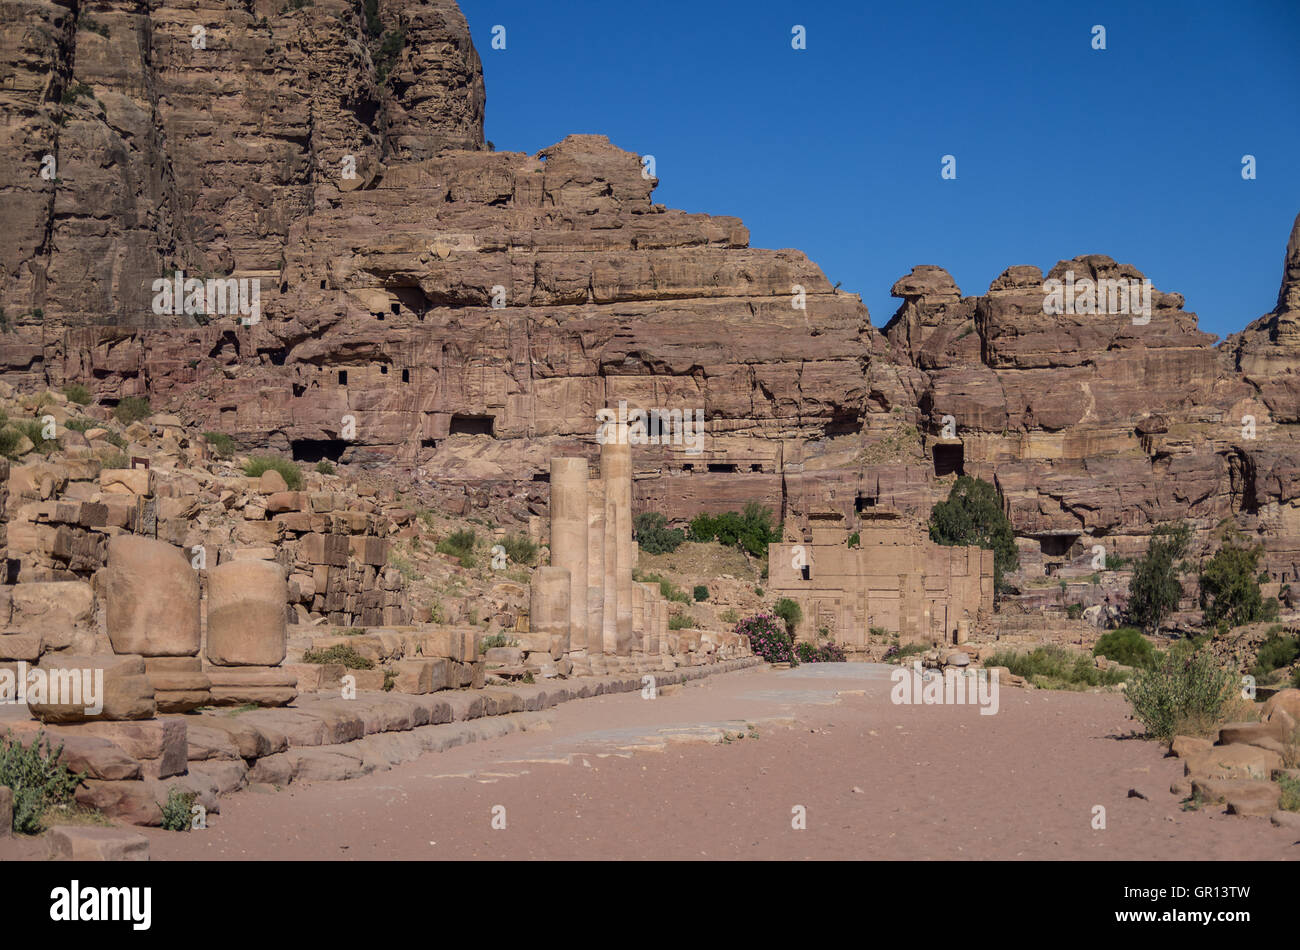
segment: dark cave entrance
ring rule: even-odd
[[[311,463],[327,460],[337,463],[350,443],[340,439],[301,439],[291,441],[291,450],[294,461]]]
[[[960,475],[964,474],[964,446],[960,443],[936,443],[933,448],[933,455],[935,476],[943,476],[954,473]]]

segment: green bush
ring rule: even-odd
[[[1183,731],[1198,734],[1206,732],[1219,722],[1226,705],[1232,697],[1235,678],[1232,672],[1219,666],[1209,651],[1202,650],[1187,656],[1168,655],[1151,669],[1138,671],[1125,693],[1134,710],[1134,714],[1152,736],[1167,740]]]
[[[1178,562],[1186,552],[1190,537],[1190,528],[1184,523],[1157,527],[1153,533],[1146,552],[1136,563],[1130,582],[1128,600],[1126,610],[1130,621],[1148,633],[1157,633],[1162,620],[1176,609],[1182,594],[1182,588],[1178,578]]]
[[[860,547],[861,541],[860,532],[855,531],[847,537],[847,547],[851,549]]]
[[[74,417],[65,421],[64,426],[68,430],[83,433],[102,425],[95,420],[84,417]]]
[[[1155,652],[1149,641],[1136,628],[1123,628],[1107,633],[1099,638],[1093,649],[1093,656],[1103,656],[1115,662],[1132,667],[1150,667],[1155,660]]]
[[[81,384],[75,383],[70,383],[63,387],[62,392],[72,404],[85,405],[89,403],[92,397],[88,388]]]
[[[1072,603],[1066,606],[1067,617],[1070,619],[1081,619],[1084,609],[1082,603]]]
[[[453,532],[437,543],[435,549],[438,553],[448,555],[458,559],[462,567],[469,568],[473,567],[475,560],[474,553],[477,542],[477,537],[475,531],[471,529],[461,529]]]
[[[693,597],[696,602],[700,602],[707,601],[710,595],[708,587],[704,585],[696,585],[693,589]]]
[[[778,541],[780,536],[778,528],[773,524],[771,510],[753,502],[746,505],[742,513],[729,512],[714,516],[700,514],[690,522],[690,536],[692,540],[703,542],[716,541],[726,546],[735,546],[755,557],[765,557],[769,544]]]
[[[825,643],[817,645],[804,641],[799,641],[794,648],[798,661],[806,663],[829,662],[845,662],[847,654],[844,648],[832,643]]]
[[[511,647],[518,646],[519,641],[510,637],[504,633],[498,633],[481,638],[479,645],[479,651],[481,654],[492,648],[503,647]]]
[[[26,419],[12,421],[10,425],[31,441],[36,451],[47,454],[59,448],[61,444],[57,438],[46,439],[44,435],[45,425],[38,419]]]
[[[926,652],[929,648],[927,644],[917,643],[911,643],[901,647],[896,644],[890,646],[886,651],[883,657],[884,661],[890,663],[899,663],[910,656]]]
[[[1262,677],[1275,670],[1290,665],[1300,654],[1300,640],[1291,636],[1281,636],[1277,633],[1273,633],[1260,644],[1257,652],[1256,663],[1253,673],[1258,677]]]
[[[173,786],[169,791],[166,802],[162,806],[162,826],[165,830],[185,832],[190,830],[192,826],[192,809],[197,797],[196,793],[189,791],[185,791]]]
[[[518,533],[505,536],[501,542],[505,550],[507,557],[511,563],[523,565],[531,565],[535,562],[539,550],[538,545],[525,534]]]
[[[1001,498],[993,484],[961,474],[951,489],[948,498],[932,507],[929,525],[930,539],[940,544],[950,546],[975,545],[994,552],[995,589],[1003,590],[1003,575],[1018,568],[1018,553],[1011,524],[1004,511]]]
[[[1281,790],[1279,805],[1280,809],[1293,812],[1300,812],[1300,779],[1294,778],[1282,772],[1277,780]]]
[[[135,396],[130,396],[120,400],[113,410],[113,416],[120,424],[127,425],[146,418],[152,414],[150,404],[147,398]]]
[[[1014,675],[1021,676],[1042,688],[1061,689],[1074,689],[1115,685],[1125,680],[1125,674],[1115,670],[1099,670],[1089,655],[1068,650],[1058,645],[1049,645],[1026,652],[1009,651],[996,653],[984,661],[985,668],[1004,666]]]
[[[0,455],[13,459],[17,459],[17,450],[24,437],[22,433],[11,427],[0,428]]]
[[[303,480],[300,468],[297,464],[289,460],[273,456],[253,456],[245,465],[243,470],[245,475],[251,478],[259,477],[267,471],[275,471],[282,476],[289,490],[296,491],[302,488]]]
[[[351,644],[337,644],[323,650],[308,650],[303,654],[303,663],[320,664],[342,664],[348,669],[371,670],[375,668],[374,661],[362,655]]]
[[[646,512],[636,516],[633,522],[635,537],[642,551],[654,555],[674,552],[686,538],[682,529],[668,529],[665,515],[655,512]]]
[[[1200,602],[1206,625],[1216,626],[1225,621],[1233,627],[1271,618],[1277,615],[1277,602],[1271,598],[1266,603],[1261,595],[1258,563],[1262,550],[1262,546],[1248,547],[1226,541],[1206,565],[1200,576]]]
[[[232,437],[225,433],[210,431],[205,431],[202,436],[217,457],[222,458],[228,458],[234,454],[235,444]]]
[[[319,474],[326,475],[334,475],[336,470],[332,462],[327,459],[320,459],[316,466],[316,470]]]
[[[668,600],[681,603],[688,604],[692,602],[691,597],[667,579],[658,574],[642,572],[638,569],[633,570],[633,581],[658,584],[661,596]]]
[[[42,730],[29,746],[25,746],[9,732],[0,743],[0,786],[6,786],[12,791],[13,807],[13,831],[23,834],[38,834],[43,828],[43,817],[50,807],[70,802],[79,783],[85,778],[85,774],[75,774],[59,761],[63,751],[63,744],[54,749]]]
[[[678,613],[670,615],[668,625],[668,630],[678,630],[690,628],[694,627],[694,622],[692,618],[685,614]]]
[[[773,613],[785,623],[787,631],[793,635],[802,618],[802,610],[797,601],[789,598],[780,598],[773,609]]]
[[[105,469],[125,469],[130,468],[130,457],[120,452],[112,452],[101,457],[101,467]]]

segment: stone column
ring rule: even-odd
[[[135,535],[119,535],[109,541],[107,568],[103,577],[107,633],[114,652],[118,654],[138,654],[148,657],[196,656],[201,644],[200,588],[197,573],[181,550],[165,542]]]
[[[242,705],[248,703],[271,706],[284,705],[297,697],[297,675],[280,667],[287,650],[286,609],[288,587],[285,571],[277,562],[258,559],[237,559],[224,562],[210,571],[207,612],[206,657],[211,666],[204,671],[209,679],[213,705]]]
[[[640,649],[647,654],[654,654],[658,652],[657,644],[658,634],[658,612],[660,608],[660,597],[658,585],[651,583],[641,583],[639,586],[644,590],[644,601],[641,621],[642,625],[640,640]]]
[[[570,576],[570,623],[559,645],[567,652],[587,649],[588,519],[588,464],[585,458],[551,458],[550,498],[551,527],[550,531],[551,565],[568,569]]]
[[[637,653],[644,652],[644,640],[646,628],[645,619],[647,607],[647,595],[643,584],[633,582],[632,589],[632,620],[633,636],[631,650]]]
[[[601,474],[606,486],[606,590],[613,589],[615,602],[613,640],[612,647],[609,627],[605,629],[605,652],[626,656],[631,654],[633,636],[632,623],[632,575],[633,557],[631,515],[631,463],[626,424],[619,423],[612,427],[613,437],[601,448]],[[611,578],[610,561],[614,569]]]
[[[284,570],[278,563],[262,560],[236,560],[223,563],[209,573],[206,655],[214,666],[278,666],[285,658],[287,645],[286,622],[287,582]]]
[[[551,645],[551,657],[558,657],[556,647],[568,634],[571,621],[570,599],[571,577],[567,568],[550,566],[537,568],[533,573],[530,584],[529,626],[531,635],[546,638]]]
[[[657,653],[669,653],[668,645],[669,623],[669,611],[667,602],[661,595],[658,599],[659,607],[657,621],[658,619],[657,638],[658,642]]]
[[[589,479],[587,486],[587,542],[588,548],[585,603],[587,608],[586,651],[592,673],[603,673],[605,592],[605,493],[603,479]]]

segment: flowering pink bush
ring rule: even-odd
[[[741,620],[735,627],[735,633],[748,636],[753,653],[771,663],[798,663],[794,650],[793,639],[787,630],[784,621],[770,613],[763,612]]]

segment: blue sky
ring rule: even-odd
[[[881,327],[898,306],[888,288],[914,264],[937,264],[950,270],[964,294],[982,294],[1004,268],[1100,252],[1140,268],[1161,291],[1182,293],[1205,330],[1225,337],[1275,306],[1287,236],[1300,206],[1300,1],[1120,3],[942,2],[781,2],[777,0],[602,0],[460,0],[484,65],[487,94],[486,134],[499,150],[535,152],[573,133],[602,133],[624,149],[654,156],[660,184],[654,199],[670,207],[743,218],[755,247],[801,249],[846,291],[859,293]],[[939,177],[943,155],[956,156],[956,180]],[[793,25],[806,26],[807,50],[791,49]],[[1242,155],[1255,155],[1257,179],[1242,180]],[[1092,49],[1092,27],[1106,27],[1106,50]],[[492,28],[505,26],[506,49],[491,49]]]

